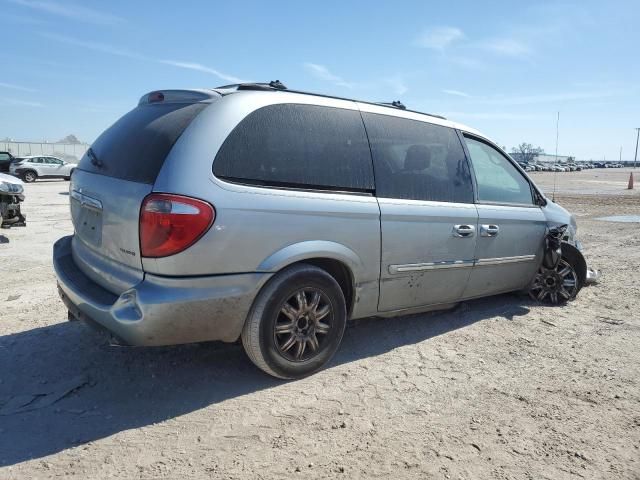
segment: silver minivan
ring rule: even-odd
[[[122,344],[153,346],[215,340],[231,342],[241,341],[250,359],[264,371],[279,378],[297,378],[315,372],[328,362],[338,348],[348,319],[375,316],[392,316],[450,307],[462,300],[528,289],[539,299],[571,300],[585,282],[586,266],[575,237],[575,218],[545,196],[510,157],[478,131],[434,115],[409,111],[400,102],[378,104],[288,90],[279,81],[268,84],[240,84],[205,90],[162,90],[144,95],[137,106],[104,132],[86,153],[71,177],[70,202],[75,234],[55,242],[54,261],[61,296],[68,308],[70,319],[83,319],[103,326]],[[561,262],[553,269],[542,267],[547,231],[557,225],[566,225]]]

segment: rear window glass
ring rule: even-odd
[[[294,104],[279,104],[261,108],[251,113],[230,133],[217,154],[213,166],[213,172],[217,177],[242,183],[284,187],[354,191],[372,191],[374,187],[373,168],[365,130],[358,111],[328,107]]]
[[[90,154],[85,154],[77,168],[90,172],[135,182],[153,184],[168,154],[176,141],[191,122],[208,104],[202,103],[190,104],[169,103],[163,104],[140,105],[125,115],[103,133],[90,147],[95,157],[93,162]]]
[[[455,131],[451,128],[419,121],[370,113],[362,113],[369,137],[375,168],[378,197],[461,203],[473,203],[473,186],[470,171],[462,145]]]

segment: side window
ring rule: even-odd
[[[4,153],[0,153],[0,161],[8,161],[10,158],[8,154]]]
[[[263,185],[339,190],[370,191],[374,190],[373,169],[366,134],[359,112],[345,109],[299,104],[279,104],[261,108],[251,113],[230,133],[217,154],[213,164],[213,172],[217,177],[233,181]]]
[[[62,165],[62,161],[56,158],[50,157],[48,157],[49,163],[56,165]]]
[[[524,204],[531,205],[533,202],[530,184],[508,159],[492,146],[469,137],[465,138],[475,173],[478,192],[478,201]]]
[[[376,175],[376,192],[379,197],[462,203],[473,203],[473,189],[471,176],[463,148],[456,132],[450,128],[419,121],[371,113],[362,113],[369,137]]]

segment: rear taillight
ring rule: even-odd
[[[179,253],[193,244],[208,231],[215,219],[215,209],[208,203],[197,199],[171,194],[150,194],[143,202],[140,215],[140,233],[141,253],[142,257],[163,257]]]

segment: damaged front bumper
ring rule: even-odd
[[[19,226],[24,226],[26,221],[25,217],[21,211],[21,202],[23,202],[25,198],[23,194],[0,194],[0,223],[2,227]]]
[[[588,266],[587,270],[587,274],[585,282],[586,285],[590,285],[598,283],[601,274],[599,270],[594,269]]]
[[[576,238],[575,227],[567,229],[567,234],[564,238],[563,241],[572,245],[584,256],[582,243]],[[585,281],[584,282],[585,285],[589,285],[596,284],[599,280],[601,275],[600,271],[593,268],[587,265]]]

